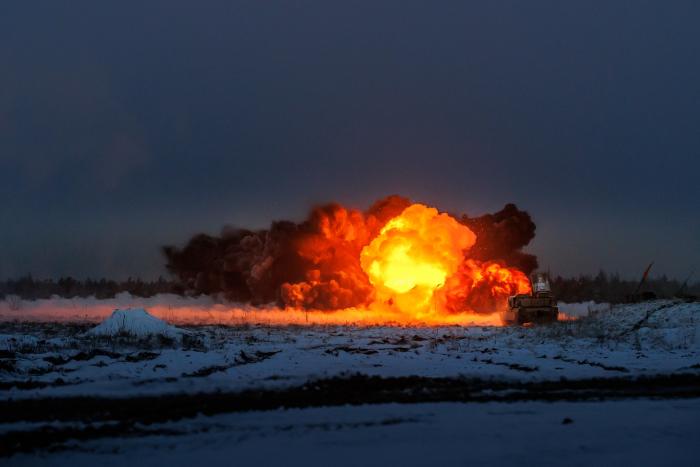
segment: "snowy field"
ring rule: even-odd
[[[47,324],[12,322],[0,323],[0,350],[2,354],[1,399],[85,395],[126,396],[179,392],[233,391],[257,387],[276,387],[302,384],[306,381],[358,373],[381,376],[471,377],[528,380],[629,376],[696,371],[700,365],[700,303],[659,302],[617,307],[578,320],[531,328],[511,327],[437,327],[276,326],[248,324],[241,326],[169,326],[154,318],[146,326],[153,326],[154,335],[122,336],[100,335],[99,330],[109,324]]]
[[[556,465],[585,466],[593,465],[696,466],[700,436],[700,399],[662,401],[648,401],[524,403],[373,405],[358,407],[334,407],[239,413],[195,418],[184,421],[150,425],[137,436],[73,443],[73,449],[55,453],[21,454],[2,461],[4,466],[40,465],[95,466],[149,465],[186,466],[260,466],[275,465],[332,466],[521,465],[545,466]]]
[[[657,301],[614,307],[591,304],[562,305],[566,312],[580,319],[536,327],[409,327],[336,325],[280,326],[250,322],[229,325],[193,325],[173,318],[171,325],[142,311],[119,312],[97,325],[95,319],[17,320],[19,309],[0,317],[0,436],[3,455],[15,454],[8,465],[124,463],[185,465],[195,463],[202,455],[218,465],[237,457],[236,465],[262,465],[297,459],[300,464],[368,465],[445,463],[450,464],[555,464],[564,456],[572,465],[585,465],[605,454],[606,464],[622,459],[630,448],[641,465],[690,464],[700,437],[700,303]],[[89,401],[124,406],[109,413]],[[173,416],[147,415],[149,405]],[[446,401],[479,401],[457,404]]]

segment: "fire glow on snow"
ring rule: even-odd
[[[501,324],[499,314],[458,314],[448,315],[441,321],[407,321],[400,316],[395,319],[388,313],[384,315],[385,321],[379,323],[373,311],[356,308],[329,312],[295,309],[285,309],[274,306],[256,307],[249,305],[230,305],[218,303],[211,297],[182,297],[170,294],[160,294],[149,298],[133,297],[127,293],[122,293],[111,299],[79,298],[72,299],[58,298],[22,302],[19,307],[11,306],[5,301],[0,301],[0,321],[97,323],[109,318],[116,309],[143,308],[151,315],[172,324],[183,325],[211,324],[232,326],[247,325],[355,325],[359,326],[388,325],[410,326],[429,325],[473,325],[488,326]],[[598,305],[591,303],[569,305],[560,303],[560,319],[570,319],[587,314],[590,309],[607,308],[607,304]]]

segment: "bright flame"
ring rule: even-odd
[[[470,250],[476,243],[476,233],[450,215],[421,204],[402,205],[388,215],[366,214],[334,205],[318,210],[302,235],[291,237],[295,255],[281,255],[262,247],[247,280],[254,284],[265,284],[264,275],[283,275],[298,268],[303,272],[303,279],[283,283],[278,291],[283,308],[271,306],[265,309],[249,306],[231,308],[221,305],[175,309],[154,304],[146,305],[150,312],[171,322],[221,323],[312,324],[406,325],[501,324],[499,314],[507,306],[507,296],[530,292],[530,282],[523,272],[499,262],[475,260]],[[253,251],[260,238],[250,234],[237,247]],[[270,249],[291,247],[274,238],[269,241]],[[67,309],[66,314],[81,319],[85,312]],[[0,309],[0,320],[15,313]],[[200,281],[208,278],[200,275],[190,279]],[[22,309],[24,319],[30,316]],[[107,307],[100,314],[112,311]],[[231,258],[238,258],[233,251]],[[278,232],[281,238],[289,238]]]
[[[414,204],[404,210],[399,216],[392,219],[382,228],[378,236],[371,241],[361,252],[361,264],[376,292],[375,301],[379,304],[386,304],[415,317],[419,317],[431,311],[435,304],[433,298],[437,290],[444,286],[447,279],[457,271],[464,259],[464,251],[475,243],[476,237],[472,231],[447,214],[438,213],[437,209],[420,204]]]
[[[506,267],[496,262],[483,262],[465,258],[465,253],[476,243],[476,235],[468,228],[446,213],[440,213],[434,208],[419,204],[413,204],[387,223],[378,234],[361,252],[361,265],[375,289],[375,299],[371,308],[385,313],[389,312],[403,316],[403,320],[436,321],[447,321],[451,315],[477,312],[495,314],[504,310],[508,295],[530,292],[530,283],[526,275],[517,269]]]

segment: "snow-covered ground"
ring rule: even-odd
[[[107,466],[139,465],[168,466],[298,466],[375,466],[478,465],[587,466],[591,465],[696,466],[700,452],[700,399],[685,400],[589,402],[453,404],[391,404],[330,407],[226,414],[144,426],[137,435],[68,443],[75,449],[41,454],[20,454],[2,461],[5,467],[26,465]]]
[[[22,453],[9,459],[14,464],[68,463],[72,465],[132,462],[138,464],[193,464],[201,460],[218,464],[236,459],[236,465],[272,464],[291,459],[307,465],[332,463],[338,465],[455,463],[552,465],[561,462],[584,466],[603,455],[607,464],[630,458],[643,465],[688,464],[700,440],[698,387],[661,396],[683,398],[661,401],[563,402],[580,398],[570,386],[571,397],[556,396],[557,386],[533,400],[560,400],[555,403],[530,402],[463,404],[385,404],[355,407],[311,407],[282,411],[234,413],[241,409],[220,407],[211,416],[191,418],[200,402],[210,404],[218,396],[256,390],[264,397],[328,381],[341,386],[352,376],[391,378],[422,377],[477,382],[479,400],[504,400],[502,395],[525,390],[515,385],[580,381],[688,376],[683,384],[697,385],[700,368],[700,303],[657,301],[625,306],[586,304],[567,305],[581,319],[534,327],[423,327],[300,325],[277,326],[248,322],[231,325],[192,325],[185,321],[173,326],[140,310],[118,311],[101,324],[80,319],[52,323],[30,318],[29,322],[5,319],[0,325],[0,412],[0,442],[16,436],[56,433],[78,422],[80,433],[97,429],[89,419],[69,420],[71,414],[24,422],[17,404],[28,403],[69,404],[72,397],[102,398],[140,400],[145,396],[182,397],[194,409],[170,422],[150,420],[145,426],[129,418],[128,439],[105,433],[79,441],[58,443],[62,449],[78,446],[79,451],[33,457]],[[421,379],[410,388],[419,400],[475,400],[461,394],[434,399],[421,397]],[[597,394],[586,388],[588,401]],[[568,416],[574,423],[561,424]],[[488,398],[489,390],[500,397]],[[441,384],[437,379],[425,384]]]
[[[167,330],[166,334],[140,338],[95,336],[91,325],[73,325],[6,323],[0,326],[0,350],[3,356],[0,377],[3,389],[0,399],[57,396],[96,395],[125,397],[146,394],[185,392],[235,391],[255,387],[281,387],[301,384],[309,380],[357,373],[381,376],[474,377],[523,380],[527,381],[694,372],[700,370],[700,304],[664,301],[605,309],[587,318],[534,328],[508,327],[440,327],[270,326],[264,325],[188,327],[185,332],[145,315]]]

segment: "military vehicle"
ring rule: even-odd
[[[557,301],[551,292],[549,280],[546,274],[542,273],[536,273],[530,279],[532,292],[529,294],[520,294],[512,296],[508,298],[508,308],[502,317],[505,324],[514,325],[529,325],[556,322],[558,318],[559,309],[558,311]]]

